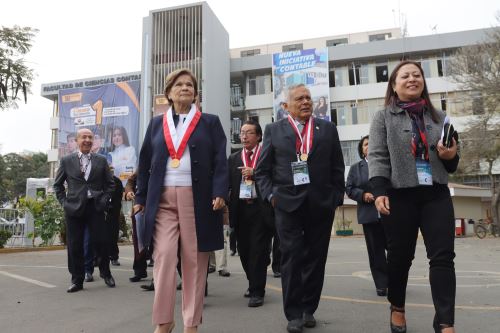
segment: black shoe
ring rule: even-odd
[[[177,285],[176,289],[178,290],[182,290],[182,281],[180,281]]]
[[[377,295],[383,297],[383,296],[387,296],[387,288],[377,288],[376,291]]]
[[[220,270],[218,271],[219,275],[219,276],[228,277],[231,275],[230,272],[229,272],[225,269]]]
[[[113,266],[119,266],[121,265],[119,261],[117,260],[119,259],[113,259],[110,261]]]
[[[83,289],[83,284],[72,284],[67,290],[68,293],[73,293],[79,291]]]
[[[281,277],[281,273],[279,272],[273,272],[273,277],[276,278],[280,278]]]
[[[147,266],[150,267],[154,267],[154,261],[155,260],[151,259],[148,264]]]
[[[84,281],[86,282],[90,282],[94,281],[94,279],[92,273],[85,273],[85,276]]]
[[[259,307],[263,305],[264,301],[264,297],[258,296],[252,296],[249,301],[248,303],[248,307]]]
[[[291,333],[301,333],[303,329],[304,324],[302,319],[292,319],[294,320],[290,320],[287,325],[287,331]]]
[[[405,313],[405,310],[403,309],[399,309],[391,305],[390,308],[390,325],[391,333],[406,333],[407,331],[406,324],[401,326],[394,325],[392,322],[392,313],[395,312]]]
[[[249,289],[247,289],[244,294],[243,296],[246,298],[249,298],[250,296],[250,294]]]
[[[236,252],[237,251],[231,251],[230,254],[230,256],[235,256]]]
[[[154,282],[149,283],[151,284],[145,285],[141,285],[140,287],[145,290],[148,291],[153,291],[155,290],[154,283]]]
[[[138,282],[142,279],[147,277],[147,273],[140,273],[142,274],[137,274],[129,278],[129,281],[132,282]]]
[[[303,319],[304,323],[304,326],[307,328],[311,328],[315,327],[317,322],[316,321],[315,317],[311,314],[304,313]]]
[[[215,272],[216,268],[213,266],[209,266],[208,271],[209,274]]]
[[[111,288],[115,287],[115,282],[114,278],[110,275],[106,277],[103,277],[104,281],[107,286]]]

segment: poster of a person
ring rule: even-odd
[[[109,153],[110,158],[110,162],[114,168],[115,177],[116,176],[121,179],[123,183],[126,183],[127,179],[132,175],[135,170],[137,162],[136,150],[130,144],[126,129],[122,126],[118,126],[113,129],[112,141],[111,150]]]

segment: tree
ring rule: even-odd
[[[0,30],[0,110],[6,109],[10,107],[17,107],[16,101],[20,100],[19,93],[21,90],[25,103],[27,102],[27,95],[30,91],[32,81],[34,77],[34,71],[26,65],[24,57],[30,50],[32,46],[32,40],[38,30],[27,27],[14,26],[13,28],[2,27]]]
[[[468,90],[472,98],[472,106],[475,116],[470,119],[466,131],[462,136],[461,159],[461,173],[473,173],[477,174],[484,173],[485,168],[489,177],[492,188],[492,216],[496,223],[500,223],[499,214],[500,190],[494,180],[493,173],[493,165],[500,157],[500,27],[494,27],[485,41],[473,46],[461,48],[455,55],[452,61],[450,71],[454,80],[463,90]],[[497,15],[497,22],[500,22],[500,11]]]
[[[0,187],[4,187],[1,194],[2,201],[12,200],[25,195],[26,185],[26,178],[45,178],[49,176],[49,166],[47,162],[47,155],[43,153],[35,153],[27,155],[21,155],[14,153],[3,155],[0,165],[3,169],[0,169]]]

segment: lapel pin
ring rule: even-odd
[[[319,130],[319,126],[316,126],[316,129]]]

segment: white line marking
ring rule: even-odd
[[[49,288],[54,288],[57,286],[43,282],[25,277],[15,274],[9,273],[4,271],[0,271],[0,274],[16,279],[26,282],[34,284],[42,287]]]

